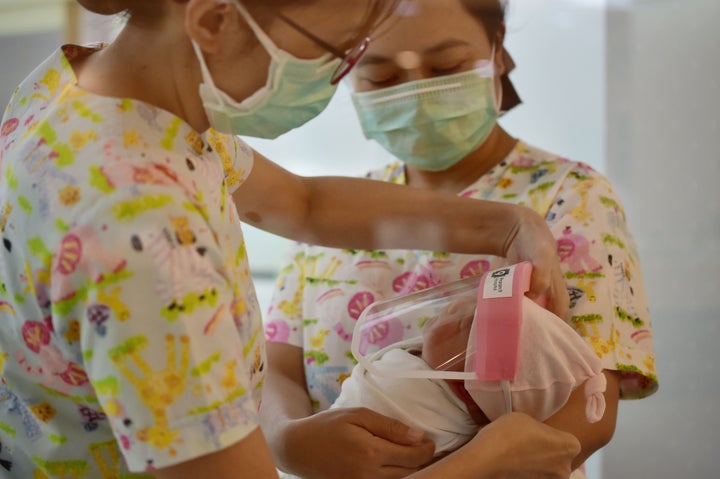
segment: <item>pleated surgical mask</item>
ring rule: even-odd
[[[485,142],[499,117],[499,104],[494,85],[494,66],[492,61],[486,60],[474,70],[436,78],[418,80],[379,90],[353,93],[352,98],[365,137],[374,140],[390,153],[407,164],[426,171],[443,171],[453,166]]]
[[[318,115],[325,109],[336,91],[337,85],[331,84],[331,79],[342,60],[327,54],[317,59],[310,60],[300,59],[283,50],[279,49],[266,33],[257,24],[243,5],[233,0],[234,4],[271,57],[267,81],[265,85],[242,102],[237,102],[215,85],[199,46],[193,41],[193,46],[200,63],[203,82],[200,86],[200,97],[212,128],[223,133],[273,139],[304,124]]]

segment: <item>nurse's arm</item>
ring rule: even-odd
[[[505,256],[518,224],[533,221],[531,211],[513,205],[464,199],[455,196],[370,180],[342,177],[302,177],[291,173],[256,153],[253,170],[246,182],[233,194],[241,220],[259,228],[291,239],[323,246],[364,249],[402,248],[490,254]]]
[[[619,397],[619,375],[618,371],[604,370],[607,381],[607,388],[604,394],[606,405],[605,412],[601,420],[596,423],[590,424],[587,420],[585,414],[585,398],[583,385],[575,389],[564,407],[544,423],[560,430],[573,434],[579,440],[582,450],[573,462],[573,469],[578,467],[588,459],[591,455],[609,442],[613,437],[615,430]]]
[[[358,249],[418,249],[504,256],[511,262],[531,261],[534,265],[530,290],[531,297],[548,296],[548,310],[562,317],[567,312],[569,300],[556,252],[556,242],[542,217],[529,208],[510,204],[472,199],[378,181],[343,177],[302,177],[291,173],[256,153],[253,170],[245,182],[233,195],[241,220],[272,233],[299,241],[323,246]]]
[[[261,430],[257,428],[242,440],[226,448],[170,467],[159,469],[152,472],[157,479],[196,479],[202,477],[217,479],[277,479],[278,475],[269,449]]]

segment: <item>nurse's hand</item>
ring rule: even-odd
[[[470,442],[427,467],[412,475],[411,479],[568,479],[571,473],[571,463],[580,451],[580,443],[573,435],[557,430],[521,413],[509,413],[483,428]]]
[[[557,251],[557,243],[543,218],[531,209],[524,207],[515,207],[516,217],[513,228],[505,241],[504,254],[511,264],[527,261],[533,262],[533,270],[529,295],[534,300],[547,300],[546,308],[560,317],[564,319],[569,307],[569,297],[565,280],[561,271]]]
[[[468,454],[468,460],[474,457],[479,469],[477,477],[525,479],[568,479],[571,473],[571,462],[580,453],[581,447],[579,441],[572,435],[550,427],[522,413],[511,413],[503,416],[481,430],[472,441],[451,455],[448,460],[457,454]]]
[[[386,479],[403,478],[420,469],[432,460],[435,444],[423,438],[422,433],[412,431],[402,423],[364,408],[330,409],[306,418],[295,420],[288,426],[285,436],[284,452],[288,456],[284,462],[294,466],[291,473],[310,479]]]

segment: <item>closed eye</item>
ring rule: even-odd
[[[464,66],[465,62],[464,61],[459,63],[448,66],[437,66],[432,68],[432,73],[439,76],[451,74],[460,72]]]
[[[399,81],[399,77],[396,75],[389,77],[380,78],[374,79],[376,78],[366,78],[364,79],[374,86],[380,87],[393,85]]]

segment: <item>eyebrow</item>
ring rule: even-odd
[[[423,54],[434,54],[458,46],[470,46],[468,42],[458,39],[448,39],[423,51]],[[383,56],[370,54],[366,54],[359,60],[358,66],[383,64],[391,62],[391,59]]]
[[[357,65],[358,67],[368,65],[375,65],[379,64],[388,63],[392,61],[388,58],[378,55],[365,54],[359,61]]]
[[[427,54],[437,53],[444,50],[455,47],[460,46],[467,46],[471,45],[467,42],[459,39],[449,39],[427,49],[422,53]]]

